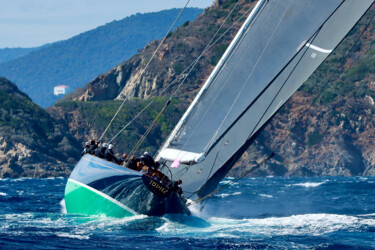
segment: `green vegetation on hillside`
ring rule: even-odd
[[[5,78],[0,78],[0,137],[4,138],[11,143],[21,143],[32,149],[37,151],[42,155],[44,154],[56,159],[66,162],[73,163],[78,159],[79,155],[80,146],[76,140],[69,134],[66,128],[56,122],[44,109],[33,103],[29,97],[18,90],[16,86]]]
[[[104,142],[108,141],[115,135],[145,107],[149,102],[153,102],[151,106],[143,113],[119,136],[112,142],[116,147],[116,151],[121,152],[129,152],[138,141],[159,113],[168,99],[163,97],[154,97],[147,100],[135,99],[127,101],[103,139]],[[81,132],[85,140],[94,139],[98,138],[88,138],[90,128],[94,128],[99,137],[109,123],[122,101],[107,101],[87,102],[69,101],[56,104],[55,107],[63,109],[67,113],[73,111],[77,111],[82,118],[87,122],[88,126]],[[155,126],[140,148],[139,152],[148,151],[152,153],[156,153],[156,151],[161,145],[174,126],[178,121],[183,113],[176,100],[172,102],[163,113]]]

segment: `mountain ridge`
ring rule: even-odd
[[[142,14],[138,14],[119,20],[114,21],[98,27],[96,29],[85,32],[66,40],[53,43],[43,46],[38,51],[33,51],[21,57],[0,64],[0,75],[5,77],[16,83],[19,88],[26,93],[38,104],[44,107],[51,106],[59,97],[53,96],[53,87],[57,85],[68,85],[73,92],[80,85],[93,79],[99,74],[108,70],[133,55],[139,49],[144,47],[149,41],[161,38],[168,29],[173,21],[180,11],[179,9],[173,9],[152,13]],[[188,8],[184,12],[179,21],[176,25],[180,25],[187,21],[195,18],[203,10],[196,8]]]

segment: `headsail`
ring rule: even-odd
[[[204,195],[212,190],[230,169],[238,158],[247,148],[257,133],[275,113],[315,70],[344,37],[372,4],[373,0],[271,0],[259,2],[244,24],[198,95],[167,140],[157,157],[172,162],[176,159],[181,160],[182,166],[172,170],[173,175],[183,180],[185,192],[193,192],[200,191],[199,195]]]

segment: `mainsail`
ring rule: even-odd
[[[372,4],[373,0],[263,0],[258,2],[197,96],[169,137],[157,156],[157,160],[165,160],[168,165],[177,159],[181,162],[179,168],[171,168],[173,179],[182,179],[185,193],[197,194],[203,196],[212,191],[253,141],[258,133],[268,121],[324,60],[340,42]]]

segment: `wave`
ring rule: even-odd
[[[1,192],[0,191],[0,196],[7,196],[7,193]]]
[[[66,206],[65,203],[65,199],[62,199],[59,204],[60,204],[60,212],[63,214],[67,214]]]
[[[321,182],[308,182],[304,183],[290,184],[293,186],[300,186],[308,188],[313,187],[317,187],[327,182],[325,181]]]
[[[362,214],[356,216],[375,216],[375,213],[372,213],[368,214]]]
[[[264,194],[259,194],[259,196],[269,198],[273,198],[273,196],[272,195]]]
[[[347,230],[354,231],[356,230],[361,231],[364,226],[375,227],[375,219],[366,219],[353,216],[333,214],[305,214],[301,215],[295,215],[287,217],[273,217],[261,219],[232,219],[215,217],[206,220],[211,226],[203,228],[190,227],[179,224],[172,221],[168,221],[155,230],[161,234],[180,235],[199,235],[205,237],[209,236],[216,237],[224,236],[222,237],[255,236],[259,235],[266,236],[282,236],[289,235],[293,236],[300,235],[313,235],[317,236],[334,232]]]
[[[55,235],[59,237],[74,238],[72,239],[87,240],[91,238],[87,235],[81,235],[66,233],[56,233]]]
[[[224,198],[229,196],[233,196],[240,195],[243,193],[241,192],[235,192],[231,193],[226,193],[214,195],[217,197]]]
[[[230,184],[231,186],[235,186],[240,184],[237,182],[233,182],[232,179],[228,179],[230,180],[224,180],[220,182],[221,185]]]
[[[66,178],[64,177],[49,177],[44,179],[48,180],[63,180]]]

